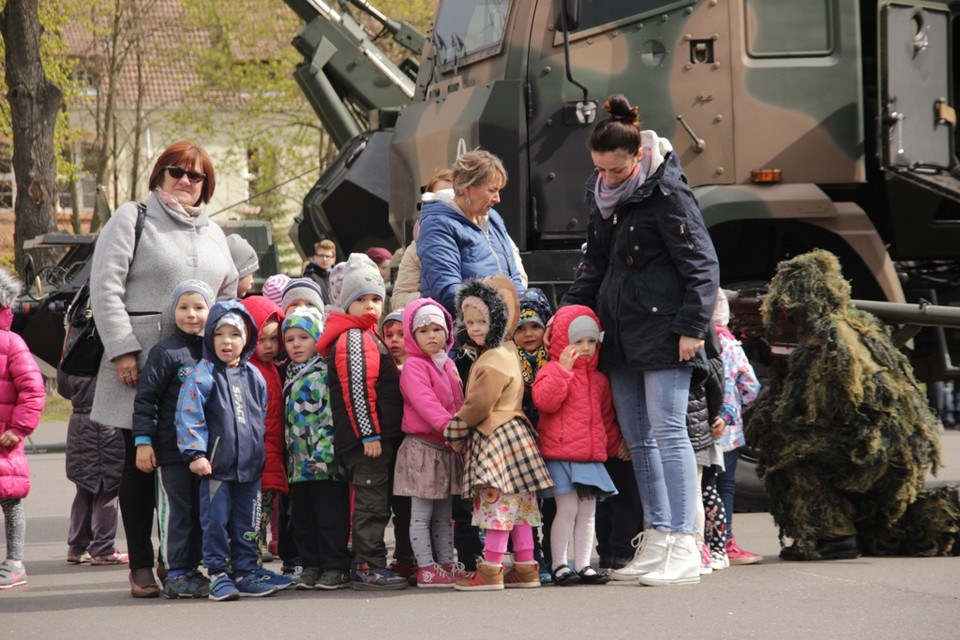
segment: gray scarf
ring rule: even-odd
[[[640,161],[629,178],[614,187],[608,187],[602,177],[598,175],[595,191],[595,200],[602,218],[608,220],[618,206],[637,190],[641,184],[645,181],[649,171],[650,163],[650,157],[648,153],[644,152]]]

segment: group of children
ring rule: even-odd
[[[163,592],[166,597],[222,600],[271,595],[282,589],[403,589],[412,581],[419,587],[477,590],[602,583],[630,575],[630,542],[642,528],[642,514],[627,451],[617,428],[609,384],[597,367],[603,334],[597,316],[586,306],[566,305],[552,317],[548,300],[535,288],[518,294],[512,282],[499,276],[465,282],[456,298],[456,318],[429,297],[381,319],[385,287],[378,267],[364,254],[351,254],[332,283],[333,305],[325,305],[318,285],[306,279],[287,280],[282,290],[214,304],[212,291],[201,281],[182,282],[171,301],[176,331],[153,348],[140,378],[133,425],[139,470],[156,473],[161,554],[166,570]],[[455,497],[472,502],[471,524],[482,530],[482,554],[467,571],[454,550]],[[389,569],[384,534],[393,509],[399,541],[407,531],[416,566],[410,575],[399,575]],[[270,521],[281,521],[279,555],[295,572],[274,573],[261,566]],[[589,566],[596,531],[600,531],[600,570]],[[512,545],[513,563],[506,572],[503,560]],[[544,547],[534,531],[543,524]],[[397,507],[409,498],[408,513]],[[573,561],[566,555],[572,538]]]

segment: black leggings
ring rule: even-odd
[[[127,541],[130,570],[152,568],[156,556],[152,540],[153,518],[155,507],[155,493],[154,474],[141,472],[136,466],[136,449],[131,429],[120,429],[124,439],[126,455],[119,490],[119,504]]]

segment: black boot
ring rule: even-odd
[[[779,556],[782,560],[791,561],[853,559],[859,557],[859,551],[855,535],[818,541],[815,550],[816,557],[810,557],[801,553],[797,548],[795,544],[782,549]]]

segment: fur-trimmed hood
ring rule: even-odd
[[[455,324],[455,332],[458,345],[473,344],[468,335],[463,320],[462,304],[465,299],[470,296],[478,297],[487,305],[490,315],[490,328],[483,345],[475,345],[485,349],[497,348],[506,340],[511,339],[515,330],[519,314],[519,305],[516,289],[510,279],[503,276],[494,276],[482,279],[469,279],[457,290],[456,305],[457,316]]]
[[[11,308],[22,291],[22,284],[19,279],[5,268],[0,267],[0,307],[5,308]]]

